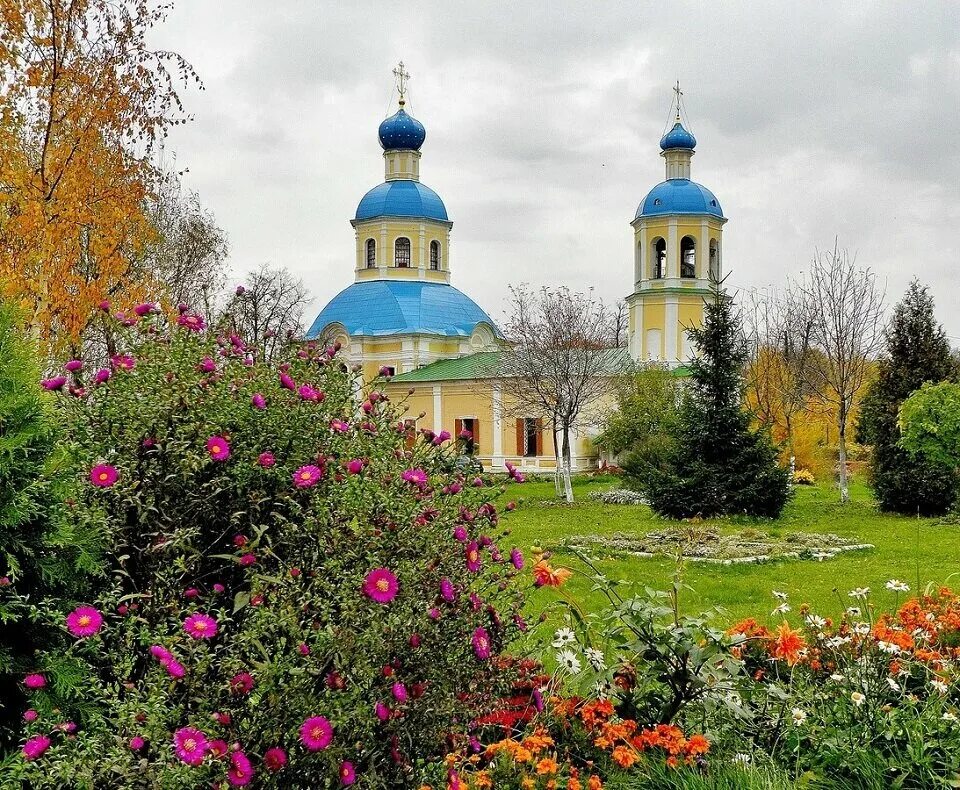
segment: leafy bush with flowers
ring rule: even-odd
[[[100,530],[110,548],[98,594],[57,611],[37,606],[33,618],[71,636],[67,651],[39,655],[22,683],[29,696],[22,749],[6,766],[14,780],[35,787],[300,787],[416,785],[420,761],[442,756],[473,719],[487,713],[513,669],[495,658],[523,627],[515,578],[524,562],[520,552],[505,544],[492,499],[498,492],[482,478],[449,472],[450,436],[428,436],[407,449],[399,407],[374,388],[359,394],[358,376],[344,365],[336,348],[294,347],[284,362],[264,365],[240,337],[216,337],[186,308],[170,323],[145,304],[108,367],[90,371],[82,364],[57,386],[82,484],[66,508],[72,519]]]

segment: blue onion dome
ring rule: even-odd
[[[378,133],[380,144],[384,150],[419,150],[425,140],[426,132],[423,125],[404,110],[401,103],[401,108],[392,116],[386,119],[380,124]]]
[[[696,145],[696,139],[693,134],[686,130],[681,123],[678,119],[670,131],[661,138],[660,145],[661,149],[665,151],[672,149],[693,149]]]

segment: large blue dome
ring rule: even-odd
[[[680,149],[694,149],[696,145],[696,139],[693,134],[684,128],[679,119],[672,128],[661,139],[660,144],[661,150]]]
[[[459,290],[447,284],[415,281],[373,280],[353,284],[334,297],[319,314],[306,334],[308,340],[319,336],[323,329],[333,323],[341,323],[351,336],[378,336],[419,333],[448,336],[470,336],[478,323],[487,323],[499,335],[496,325],[479,306]]]
[[[378,133],[380,143],[384,150],[391,150],[406,149],[419,150],[425,140],[426,134],[424,126],[417,120],[408,114],[401,108],[398,112],[381,122]]]
[[[647,195],[637,209],[636,218],[651,216],[673,214],[706,214],[723,218],[722,209],[717,199],[709,189],[688,179],[670,179],[655,186]]]
[[[438,195],[433,190],[417,181],[401,179],[384,182],[367,192],[361,200],[356,211],[355,220],[364,220],[381,216],[428,218],[443,221],[449,221],[444,204]]]

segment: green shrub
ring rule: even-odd
[[[397,787],[416,783],[417,761],[440,756],[497,695],[502,671],[497,656],[522,625],[510,546],[498,547],[498,513],[490,501],[497,492],[481,480],[437,471],[449,468],[446,436],[407,449],[398,409],[375,389],[356,400],[358,382],[333,349],[302,347],[278,367],[259,363],[239,338],[210,338],[187,313],[168,336],[149,314],[107,371],[93,374],[88,397],[62,399],[69,426],[67,439],[84,472],[71,513],[79,525],[97,525],[110,543],[106,583],[65,624],[77,636],[66,651],[48,653],[31,668],[49,681],[29,701],[40,717],[27,725],[27,752],[53,739],[49,750],[34,760],[14,760],[14,776],[34,787],[176,787],[245,784],[252,772],[258,787],[323,787],[354,771],[365,787]],[[45,611],[46,624],[63,632],[65,609]],[[63,700],[64,687],[85,689]]]

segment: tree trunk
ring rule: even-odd
[[[555,456],[555,468],[554,472],[555,492],[558,499],[562,496],[561,477],[562,473],[561,446],[559,439],[559,431],[554,423],[553,434],[553,441]]]
[[[840,497],[841,503],[847,503],[849,500],[849,494],[847,474],[847,457],[845,441],[845,428],[841,426],[839,432],[839,479]]]
[[[565,425],[563,428],[563,472],[564,494],[566,503],[573,503],[574,499],[573,495],[571,477],[571,452],[569,436],[569,427]]]

